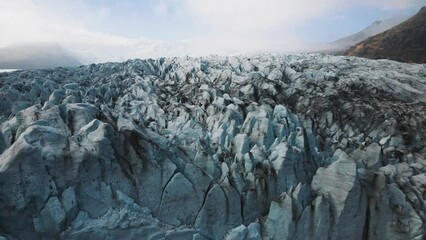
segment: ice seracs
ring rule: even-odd
[[[302,54],[298,55],[254,55],[225,57],[149,59],[66,68],[0,73],[0,236],[10,239],[56,238],[77,239],[86,238],[193,239],[421,239],[425,237],[426,213],[425,190],[426,85],[424,65],[411,65],[388,61],[374,61],[357,58]]]

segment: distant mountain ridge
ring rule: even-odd
[[[345,55],[363,57],[373,59],[389,59],[403,62],[416,63],[426,63],[426,7],[423,7],[416,15],[402,23],[382,33],[378,34],[358,43],[349,49],[344,53]]]
[[[346,50],[350,47],[361,41],[365,40],[370,37],[383,32],[401,23],[409,18],[409,16],[403,16],[398,17],[394,17],[376,21],[369,26],[362,30],[356,33],[351,35],[334,41],[329,44],[337,50]]]
[[[4,48],[0,48],[0,69],[32,69],[49,68],[63,66],[77,66],[81,64],[72,54],[57,44],[41,43],[43,44],[34,44],[16,45]]]

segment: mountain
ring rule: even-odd
[[[55,67],[76,66],[80,65],[79,61],[69,52],[65,50],[57,44],[49,44],[32,44],[16,45],[8,47],[0,48],[0,69],[28,69],[51,68]]]
[[[399,17],[395,17],[376,21],[366,28],[354,34],[337,40],[328,44],[337,51],[342,51],[346,50],[357,43],[377,34],[381,33],[395,26],[408,19],[408,17]]]
[[[369,38],[355,45],[346,51],[344,55],[362,57],[374,59],[389,59],[403,62],[426,63],[426,7],[423,7],[416,15],[404,22],[382,33]]]
[[[214,56],[203,58],[164,58],[41,70],[0,73],[0,239],[107,239],[280,239],[425,239],[426,235],[426,107],[426,68],[422,65],[318,54],[270,55]]]

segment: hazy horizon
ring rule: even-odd
[[[368,26],[373,22],[382,19],[414,15],[425,2],[418,0],[378,0],[373,3],[366,0],[356,1],[340,0],[308,0],[290,1],[268,0],[264,1],[246,0],[218,0],[214,1],[202,0],[145,0],[141,1],[131,0],[116,1],[108,0],[62,0],[58,1],[48,0],[17,0],[0,2],[0,27],[3,32],[0,41],[0,47],[15,45],[50,43],[57,44],[80,58],[83,63],[93,62],[120,61],[132,58],[143,58],[165,56],[171,56],[221,54],[235,54],[251,52],[276,52],[311,51],[324,44],[357,32]]]

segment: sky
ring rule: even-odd
[[[288,52],[313,50],[326,43],[357,32],[370,25],[373,21],[404,15],[414,15],[422,5],[426,5],[426,0],[294,0],[171,0],[12,0],[0,0],[0,47],[32,43],[56,43],[78,56],[84,62],[122,61],[131,58],[144,58],[166,56],[202,55],[217,54],[235,54],[253,52]]]

